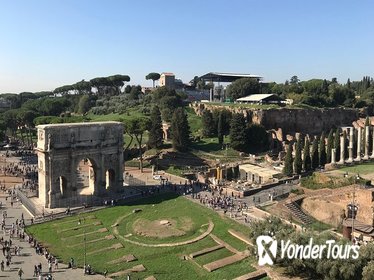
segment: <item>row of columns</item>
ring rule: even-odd
[[[344,133],[340,138],[340,161],[336,163],[336,149],[332,149],[331,156],[331,164],[338,164],[351,163],[357,161],[372,159],[374,158],[374,130],[371,137],[373,138],[372,145],[372,153],[369,157],[369,144],[370,126],[365,126],[364,131],[365,136],[364,149],[364,154],[363,158],[361,153],[362,149],[361,147],[362,137],[362,128],[360,127],[357,128],[357,133],[358,137],[357,142],[357,154],[355,158],[353,153],[354,145],[354,127],[350,127],[346,128],[349,132],[349,136],[348,155],[348,159],[345,159],[345,144]]]

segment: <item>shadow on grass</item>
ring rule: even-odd
[[[127,202],[125,202],[118,205],[134,206],[139,205],[155,204],[159,204],[163,202],[168,200],[175,199],[180,196],[176,193],[172,192],[167,192],[169,193],[164,193],[156,195],[146,197],[142,197],[138,199]]]
[[[193,143],[192,147],[197,150],[200,150],[206,152],[216,152],[222,150],[222,145],[218,143],[214,142],[205,142],[201,141],[199,142]]]

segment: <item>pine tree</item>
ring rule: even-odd
[[[217,128],[217,132],[218,140],[219,144],[222,145],[224,141],[224,117],[222,111],[220,111],[218,118]]]
[[[172,145],[174,149],[181,152],[185,152],[187,150],[190,143],[190,128],[188,123],[187,116],[184,111],[184,110],[181,106],[174,111],[171,121],[171,133]]]
[[[318,146],[318,139],[316,136],[313,140],[312,147],[311,157],[312,163],[312,170],[316,169],[318,167],[319,163]]]
[[[308,138],[307,138],[304,146],[303,153],[303,166],[305,171],[307,172],[311,170],[312,164],[310,153],[310,143]]]
[[[328,136],[327,142],[326,159],[327,163],[330,163],[331,162],[331,158],[332,150],[334,143],[333,144],[334,140],[333,131],[331,128],[329,135]]]
[[[214,134],[215,126],[214,124],[213,115],[209,110],[205,110],[202,115],[202,124],[203,128],[202,129],[202,133],[203,137],[212,137]]]
[[[294,168],[294,173],[299,174],[301,174],[302,168],[301,148],[301,139],[300,137],[296,143],[295,151]]]
[[[319,142],[319,165],[323,167],[326,163],[326,153],[325,138],[325,134],[323,131]]]
[[[246,124],[245,119],[243,115],[239,113],[240,114],[234,114],[231,120],[230,127],[230,144],[233,149],[240,151],[245,151],[246,149],[247,137],[246,128]]]
[[[333,145],[336,151],[336,161],[339,161],[340,159],[340,133],[339,128],[337,128],[334,135],[334,145]]]
[[[286,157],[285,155],[284,167],[283,171],[284,175],[289,176],[291,176],[293,173],[293,165],[292,150],[292,146],[290,143],[287,148]]]
[[[159,148],[162,146],[163,136],[161,113],[158,107],[159,106],[154,106],[152,109],[150,116],[151,123],[149,132],[148,147],[151,148]]]

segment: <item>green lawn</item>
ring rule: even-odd
[[[54,221],[28,227],[27,231],[45,244],[51,252],[66,262],[73,256],[80,267],[83,263],[84,231],[87,235],[87,262],[92,265],[95,271],[101,272],[108,268],[109,273],[123,270],[141,264],[145,266],[147,271],[139,273],[134,273],[132,277],[143,279],[148,276],[153,275],[158,279],[231,279],[254,270],[251,264],[256,260],[249,258],[211,273],[189,260],[182,260],[181,256],[209,247],[217,245],[209,236],[197,242],[187,245],[172,247],[145,247],[133,244],[119,238],[107,241],[104,237],[115,233],[112,226],[119,217],[125,217],[123,221],[119,221],[118,231],[121,236],[127,236],[128,239],[149,244],[159,243],[178,242],[193,238],[199,235],[207,229],[207,223],[211,220],[214,224],[213,234],[217,236],[235,248],[242,251],[246,249],[247,245],[229,234],[227,229],[234,229],[247,235],[250,229],[227,218],[223,218],[213,211],[190,201],[183,197],[178,197],[173,194],[165,194],[160,196],[139,200],[131,205],[114,207],[85,214],[80,217],[85,217],[83,224],[78,226],[78,216],[69,217],[58,221]],[[141,236],[136,233],[133,226],[139,219],[152,221],[162,219],[176,220],[178,228],[184,228],[186,221],[190,221],[190,226],[186,228],[184,236],[162,238]],[[221,249],[216,252],[200,257],[195,261],[201,265],[233,254],[225,249]],[[118,259],[127,254],[134,254],[139,260],[130,263],[122,262],[112,265],[110,261]],[[124,247],[120,249],[94,252],[99,249],[109,247],[120,242]],[[138,213],[131,213],[134,208],[143,209]],[[98,232],[103,228],[107,228],[109,232]]]
[[[135,108],[131,108],[128,113],[124,114],[112,113],[104,115],[87,114],[89,115],[86,116],[93,122],[98,121],[119,121],[129,119],[129,118],[140,117],[145,116],[140,111]]]
[[[201,117],[196,115],[196,114],[192,108],[188,107],[186,107],[186,111],[189,124],[192,135],[200,135],[200,131],[202,130],[202,124]]]
[[[374,162],[366,162],[368,163],[364,163],[357,165],[352,166],[344,167],[338,170],[340,171],[357,174],[367,174],[374,173]]]

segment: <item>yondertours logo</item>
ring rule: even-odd
[[[273,265],[277,255],[282,259],[286,258],[291,259],[320,259],[324,256],[328,259],[350,259],[348,258],[357,259],[359,256],[359,245],[341,244],[337,244],[335,240],[328,240],[323,244],[314,244],[313,238],[310,238],[309,243],[305,245],[302,245],[293,243],[289,240],[286,241],[282,240],[278,241],[271,237],[266,235],[262,235],[257,237],[256,241],[258,254],[258,265],[262,266],[266,264]],[[280,248],[278,248],[278,244],[280,244]]]

